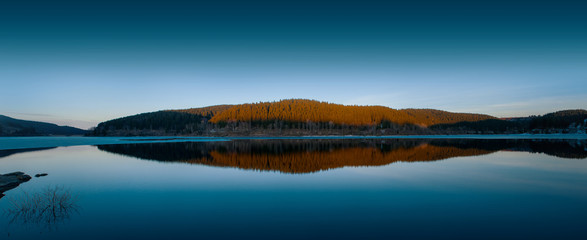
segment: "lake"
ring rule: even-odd
[[[584,223],[587,213],[587,140],[583,137],[503,137],[445,137],[427,138],[370,138],[356,137],[274,138],[47,138],[0,138],[0,175],[21,170],[34,178],[9,191],[0,200],[0,239],[160,239],[176,237],[194,239],[510,239],[587,239]],[[46,172],[47,176],[33,177]]]

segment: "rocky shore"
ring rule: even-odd
[[[3,193],[14,188],[18,187],[21,183],[29,181],[32,177],[22,172],[12,172],[14,173],[3,174],[5,175],[0,174],[0,197],[1,199],[4,195]]]

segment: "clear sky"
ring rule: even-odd
[[[381,105],[396,108],[434,108],[448,111],[485,113],[500,117],[541,114],[564,109],[587,108],[587,3],[583,1],[367,1],[222,1],[144,1],[129,2],[104,0],[98,1],[19,1],[4,1],[0,7],[0,114],[23,119],[44,121],[87,128],[105,120],[150,111],[297,98],[305,98],[344,104]]]

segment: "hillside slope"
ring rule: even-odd
[[[389,122],[397,124],[411,124],[425,126],[437,124],[455,123],[465,121],[478,121],[496,118],[488,115],[464,113],[453,113],[439,110],[429,109],[412,109],[398,110],[387,107],[379,106],[358,106],[354,105],[350,106],[302,99],[292,99],[275,102],[263,102],[248,104],[235,105],[214,115],[210,121],[214,123],[235,121],[250,122],[271,122],[275,121],[298,122],[331,123],[341,125],[352,125],[356,126],[373,125],[381,124],[383,122]]]
[[[326,135],[395,135],[440,134],[510,134],[530,132],[549,133],[584,132],[587,115],[585,110],[569,110],[538,116],[508,120],[498,119],[489,115],[465,113],[456,113],[432,109],[396,109],[380,106],[351,106],[301,99],[291,99],[274,102],[264,102],[234,105],[220,105],[207,107],[176,110],[168,110],[134,115],[100,123],[91,134],[99,136],[176,135],[205,136],[253,136]]]
[[[0,114],[0,136],[35,136],[58,135],[84,135],[88,131],[68,126],[59,126],[55,124],[43,122],[32,121],[16,119],[6,116]]]

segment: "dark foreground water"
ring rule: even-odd
[[[586,140],[508,139],[281,139],[277,140],[236,140],[217,142],[183,142],[145,143],[8,150],[0,150],[0,174],[21,170],[27,174],[48,173],[6,192],[0,200],[0,239],[166,239],[178,237],[192,239],[495,239],[587,239],[587,144]]]

